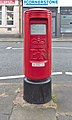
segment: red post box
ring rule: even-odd
[[[25,82],[24,85],[29,84],[27,85],[32,84],[32,85],[35,89],[35,86],[33,85],[37,85],[37,88],[39,84],[43,85],[43,81],[45,84],[51,82],[50,75],[51,77],[51,43],[52,31],[51,27],[52,23],[52,19],[51,21],[52,16],[51,11],[46,9],[29,9],[31,10],[26,10],[24,13],[24,73],[26,77],[24,81]],[[25,94],[28,94],[27,91],[29,91],[27,86],[27,90],[24,91],[26,91]],[[28,95],[25,95],[24,99],[26,96]],[[32,90],[33,92],[33,87]],[[26,87],[25,85],[24,87]],[[31,92],[30,94],[32,94]]]

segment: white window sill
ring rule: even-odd
[[[15,28],[17,26],[13,25],[8,25],[4,26],[0,25],[0,28],[6,28],[10,27],[11,28]]]

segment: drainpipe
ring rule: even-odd
[[[20,39],[22,35],[21,30],[21,0],[18,0],[19,4],[19,37]]]

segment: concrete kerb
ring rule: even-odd
[[[72,42],[72,38],[65,38],[59,37],[61,38],[52,38],[52,42]]]
[[[0,42],[23,42],[24,40],[23,39],[25,38],[21,37],[23,38],[16,38],[12,37],[14,38],[10,37],[12,38],[0,38]],[[72,42],[72,38],[65,38],[59,37],[61,38],[52,38],[52,42]]]
[[[0,38],[0,42],[23,42],[23,38]]]

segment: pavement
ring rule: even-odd
[[[66,83],[65,82],[56,84],[54,84],[54,94],[56,97],[57,102],[56,100],[57,107],[56,110],[56,116],[57,120],[72,120],[72,82],[70,81]],[[72,81],[72,78],[71,79]]]
[[[20,84],[17,84],[13,83],[15,84],[11,83],[0,83],[0,120],[9,120],[10,118],[11,113],[12,115],[12,111],[14,107],[14,102],[13,104],[14,99],[15,99],[20,87]]]

